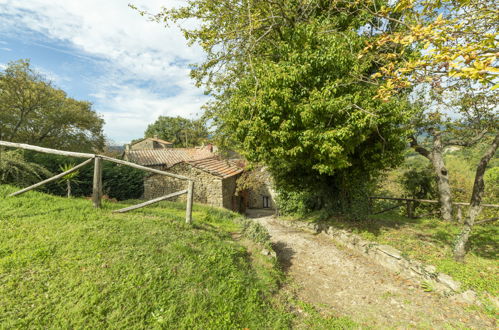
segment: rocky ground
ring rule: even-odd
[[[251,216],[269,231],[279,261],[296,288],[298,298],[328,312],[333,311],[339,316],[347,316],[363,325],[379,328],[394,328],[398,329],[413,328],[432,329],[451,328],[496,329],[494,320],[472,308],[458,303],[432,292],[426,292],[416,283],[403,279],[355,251],[347,249],[336,243],[328,236],[321,234],[314,234],[281,226],[270,214],[254,212]]]

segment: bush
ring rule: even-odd
[[[0,148],[0,184],[12,184],[18,186],[28,186],[40,181],[45,177],[50,176],[52,173],[43,166],[29,161],[25,159],[23,150],[13,150],[5,151]]]
[[[117,200],[136,199],[141,197],[143,193],[143,185],[145,172],[125,166],[105,161],[103,164],[103,192],[111,198],[116,198]],[[25,154],[31,162],[41,165],[53,173],[57,173],[61,172],[60,167],[75,161],[67,157],[49,154],[45,154],[30,152]],[[79,170],[79,174],[77,178],[78,183],[73,185],[72,190],[73,196],[89,196],[92,194],[93,176],[93,165],[87,165]],[[62,196],[66,194],[65,185],[58,182],[52,182],[41,187],[40,190],[47,193]],[[75,162],[77,165],[81,160]]]
[[[432,168],[427,166],[422,168],[410,168],[404,171],[400,179],[400,182],[407,197],[417,199],[431,199],[436,197],[435,177]]]
[[[265,227],[258,223],[254,221],[250,220],[243,221],[243,230],[242,232],[244,236],[257,243],[259,243],[265,246],[270,244],[270,235]]]

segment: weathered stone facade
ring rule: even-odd
[[[265,208],[276,209],[276,193],[273,187],[273,182],[270,173],[264,168],[260,168],[258,174],[262,183],[257,187],[255,187],[249,191],[248,197],[249,199],[247,203],[248,208]]]
[[[217,207],[223,207],[237,211],[239,210],[233,208],[233,200],[235,197],[236,181],[238,174],[224,179],[197,168],[184,161],[168,168],[161,166],[155,168],[167,171],[171,173],[179,174],[194,179],[194,202],[201,203]],[[146,178],[144,182],[144,199],[150,199],[158,197],[181,190],[186,189],[186,182],[181,180],[176,179],[161,175],[154,174]],[[180,200],[185,199],[185,194],[177,198]]]

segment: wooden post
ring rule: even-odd
[[[409,218],[413,218],[413,214],[412,201],[408,200],[406,201],[407,217]]]
[[[186,204],[187,202],[186,209],[186,223],[188,223],[188,224],[192,223],[192,212],[193,198],[194,182],[191,180],[189,180],[188,183],[188,188],[187,197]]]
[[[461,205],[457,205],[457,219],[459,224],[463,224],[464,223],[463,218],[462,211],[462,207]]]
[[[100,208],[101,206],[102,188],[102,158],[99,157],[95,157],[94,166],[93,187],[92,201],[95,208]]]

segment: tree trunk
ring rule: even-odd
[[[481,203],[485,187],[483,178],[487,166],[489,162],[494,155],[499,145],[499,132],[487,151],[486,151],[477,167],[471,199],[469,213],[465,221],[463,228],[456,241],[454,248],[454,257],[456,261],[463,262],[466,252],[466,245],[468,241],[474,225],[476,217],[478,216],[481,210]]]
[[[431,153],[430,159],[432,163],[435,173],[437,177],[437,183],[440,205],[440,210],[442,219],[446,221],[452,221],[452,201],[451,190],[449,182],[448,172],[445,166],[443,155],[443,147],[440,134],[435,134],[434,139],[434,147]]]

